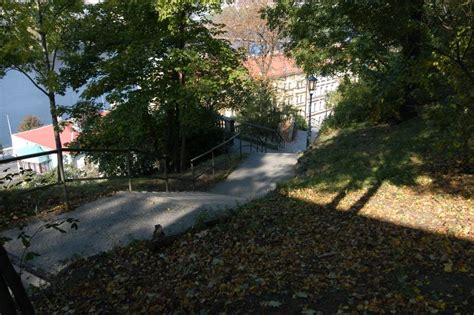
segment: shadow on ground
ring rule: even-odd
[[[437,147],[437,139],[432,138],[420,120],[413,120],[396,126],[380,126],[376,127],[344,130],[330,136],[322,136],[319,142],[313,146],[311,153],[305,155],[300,161],[299,174],[302,180],[293,187],[301,187],[311,185],[327,191],[341,191],[345,192],[370,186],[366,199],[376,192],[379,187],[385,182],[398,186],[411,187],[421,192],[447,193],[462,196],[467,199],[472,195],[474,180],[473,174],[467,174],[459,166],[452,163],[453,159],[445,152],[440,153]],[[423,183],[423,175],[427,179]]]
[[[152,252],[142,243],[77,262],[57,277],[54,286],[44,293],[46,297],[35,301],[39,313],[62,309],[65,305],[79,312],[101,311],[188,312],[207,312],[299,314],[303,311],[322,311],[325,315],[339,310],[376,313],[393,311],[398,313],[459,312],[472,312],[474,303],[474,247],[472,242],[409,228],[365,217],[350,211],[338,211],[321,204],[306,202],[277,193],[243,208],[234,216],[216,226],[188,233],[172,245],[159,252]]]
[[[76,262],[56,277],[53,285],[34,301],[39,314],[62,310],[65,306],[78,312],[219,313],[315,314],[318,310],[324,314],[340,312],[349,313],[472,313],[474,309],[474,236],[471,232],[473,224],[471,175],[459,173],[456,169],[438,167],[440,159],[431,148],[432,144],[417,123],[413,121],[399,126],[352,130],[324,140],[301,161],[300,176],[271,195],[242,207],[237,213],[216,225],[187,233],[171,245],[157,252],[149,250],[146,242],[139,242],[124,248]],[[463,223],[462,238],[441,228],[445,224],[452,227]]]

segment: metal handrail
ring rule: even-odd
[[[27,159],[37,157],[55,154],[62,154],[62,152],[93,152],[116,153],[122,153],[126,154],[126,163],[127,171],[125,176],[111,176],[93,177],[83,178],[67,179],[63,177],[65,181],[59,181],[55,184],[61,184],[65,185],[68,182],[92,180],[100,180],[118,178],[128,178],[129,191],[132,191],[132,178],[134,177],[131,170],[131,158],[130,154],[133,152],[137,153],[146,154],[154,156],[158,159],[165,159],[164,168],[164,176],[166,191],[169,191],[169,179],[167,169],[166,155],[157,156],[151,152],[149,152],[137,149],[106,149],[84,148],[62,148],[60,149],[52,150],[43,152],[19,156],[11,158],[0,160],[0,164],[4,164]],[[37,188],[45,188],[51,185],[45,185]],[[68,197],[65,196],[66,202],[68,204]],[[67,195],[66,191],[64,195]]]
[[[239,132],[231,137],[221,143],[217,145],[205,152],[191,159],[190,159],[192,178],[193,190],[195,190],[195,185],[196,179],[205,174],[208,170],[212,170],[212,174],[215,179],[215,151],[220,148],[226,145],[235,139],[239,137],[239,147],[240,157],[242,157],[242,141]],[[196,175],[194,164],[194,162],[205,156],[209,155],[211,153],[211,167],[207,168],[202,172]],[[229,150],[227,150],[227,155],[230,162]]]
[[[38,153],[31,154],[20,156],[10,158],[6,159],[0,160],[0,164],[4,164],[13,162],[25,159],[27,159],[42,156],[54,154],[56,154],[59,152],[56,150],[49,150],[51,151],[46,151]]]
[[[223,142],[219,144],[205,152],[191,159],[190,158],[190,162],[193,162],[206,155],[214,151],[228,143],[234,139],[240,136],[240,133],[238,133]]]
[[[240,124],[247,125],[261,129],[273,132],[276,132],[277,134],[278,131],[271,128],[255,124],[247,122],[240,122]]]
[[[10,158],[0,160],[0,164],[4,164],[13,162],[26,159],[37,157],[54,154],[58,154],[58,151],[69,152],[101,152],[108,153],[106,152],[124,153],[135,152],[145,154],[154,155],[153,153],[137,149],[101,149],[79,148],[62,148],[58,150],[52,150],[31,154],[18,156]],[[165,158],[165,155],[155,156],[158,158]]]
[[[284,139],[278,131],[270,128],[246,122],[242,122],[236,127],[238,128],[242,126],[249,126],[253,128],[257,128],[266,132],[269,132],[272,138],[274,137],[276,141],[276,143],[277,149],[285,146],[285,141]],[[265,146],[266,142],[267,141],[260,141],[260,145]]]

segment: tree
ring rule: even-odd
[[[52,119],[56,148],[61,149],[60,132],[61,128],[58,121],[58,107],[56,96],[64,93],[66,86],[59,80],[60,68],[60,54],[64,52],[64,47],[61,37],[73,18],[82,12],[83,0],[68,0],[46,1],[37,0],[35,1],[4,1],[0,3],[0,48],[0,76],[9,70],[15,70],[26,76],[36,88],[42,92],[49,100],[49,107]],[[62,154],[58,154],[58,162],[59,168],[63,166]],[[64,173],[60,171],[59,176]],[[59,179],[63,181],[64,177]]]
[[[362,96],[371,113],[370,118],[377,122],[406,120],[420,113],[427,113],[430,121],[455,150],[462,148],[464,161],[472,154],[474,131],[474,50],[474,7],[471,0],[427,0],[341,1],[305,1],[302,5],[290,0],[280,0],[275,7],[266,11],[272,26],[284,28],[284,34],[289,40],[287,48],[307,72],[322,74],[347,74],[358,77],[359,81],[345,88],[346,94],[343,98],[358,96],[341,104],[349,104]],[[344,105],[340,113],[355,113],[354,107]],[[349,92],[357,88],[364,89],[356,93]],[[351,118],[349,114],[342,119]]]
[[[76,23],[65,38],[70,53],[64,56],[68,68],[65,72],[67,80],[77,87],[88,84],[83,98],[92,101],[102,95],[107,95],[108,100],[116,105],[109,116],[122,121],[125,127],[131,114],[140,114],[142,122],[129,127],[150,140],[144,144],[158,156],[164,153],[171,159],[171,167],[176,170],[184,169],[196,145],[207,136],[206,131],[217,125],[217,109],[236,105],[231,100],[239,90],[238,86],[244,74],[239,56],[230,46],[228,42],[215,37],[216,27],[207,27],[209,22],[206,17],[209,12],[219,8],[221,1],[203,1],[181,0],[170,2],[166,1],[130,3],[121,1],[108,1],[90,8]],[[135,134],[123,132],[124,143],[130,143]],[[109,145],[121,145],[120,141],[111,141]],[[204,150],[201,145],[198,150]]]
[[[247,54],[251,55],[255,54],[261,56],[256,61],[263,78],[266,78],[272,62],[273,55],[280,50],[280,32],[276,29],[271,29],[266,21],[262,16],[262,12],[269,4],[269,0],[259,0],[255,1],[250,1],[229,6],[223,9],[221,13],[217,15],[213,18],[213,22],[223,25],[223,34],[220,36],[232,42],[235,46],[244,48]]]
[[[283,27],[285,36],[289,39],[288,48],[307,72],[323,74],[352,74],[371,82],[376,89],[380,99],[396,93],[401,95],[399,107],[395,112],[399,112],[399,119],[406,119],[416,114],[414,106],[421,105],[430,91],[423,90],[419,80],[424,75],[420,70],[422,66],[436,63],[438,58],[435,54],[448,55],[452,66],[464,72],[468,79],[472,74],[472,70],[462,58],[472,56],[472,5],[470,1],[459,0],[443,1],[405,0],[401,1],[389,0],[375,2],[370,0],[356,1],[311,1],[298,5],[293,1],[280,0],[274,8],[268,10],[267,13],[273,27]],[[427,77],[436,70],[431,67],[427,73]]]
[[[27,115],[27,117],[26,115],[20,124],[19,123],[18,130],[20,132],[27,131],[33,129],[43,126],[43,124],[38,117],[37,117],[33,115]]]

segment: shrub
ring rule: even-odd
[[[331,95],[328,101],[328,105],[332,110],[332,114],[323,122],[323,128],[343,128],[351,125],[355,123],[365,122],[369,120],[372,114],[373,107],[371,102],[372,96],[372,91],[370,85],[366,82],[362,81],[356,82],[352,82],[348,80],[344,80],[336,92]]]
[[[433,145],[433,149],[439,152],[443,152],[443,155],[449,158],[451,163],[453,162],[461,165],[471,172],[473,171],[474,159],[474,116],[472,112],[472,108],[453,101],[445,104],[437,103],[424,108],[423,116],[427,123],[428,131],[433,139],[437,139]]]
[[[57,183],[58,177],[57,167],[42,174],[28,174],[27,179],[23,182],[22,187],[27,188],[33,188],[47,185]],[[66,164],[64,167],[65,177],[68,179],[76,179],[84,176],[84,172],[79,169],[74,167],[71,165]]]
[[[307,130],[308,126],[307,124],[307,120],[301,115],[297,114],[294,116],[295,122],[295,128],[298,130]]]
[[[297,116],[296,110],[289,106],[277,103],[274,89],[269,82],[263,81],[252,83],[247,92],[247,97],[242,103],[237,117],[239,121],[246,122],[276,130],[277,130],[284,121],[292,119]]]

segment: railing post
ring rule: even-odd
[[[192,188],[194,192],[195,189],[195,176],[194,163],[192,160],[191,164],[192,180]]]
[[[169,192],[169,183],[167,167],[167,159],[165,155],[164,160],[164,168],[165,182],[165,186],[166,192]]]
[[[212,151],[212,171],[213,179],[215,179],[215,158],[214,151]]]
[[[127,166],[126,164],[127,170],[128,182],[128,186],[130,193],[132,190],[132,180],[131,165],[131,161],[130,152],[127,152]]]
[[[239,139],[239,154],[241,160],[242,157],[242,138],[240,134]]]
[[[66,210],[70,210],[70,206],[67,188],[63,161],[64,161],[63,156],[62,149],[58,149],[57,152],[57,168],[60,181],[59,184],[62,185],[64,198],[65,200],[64,205]]]

